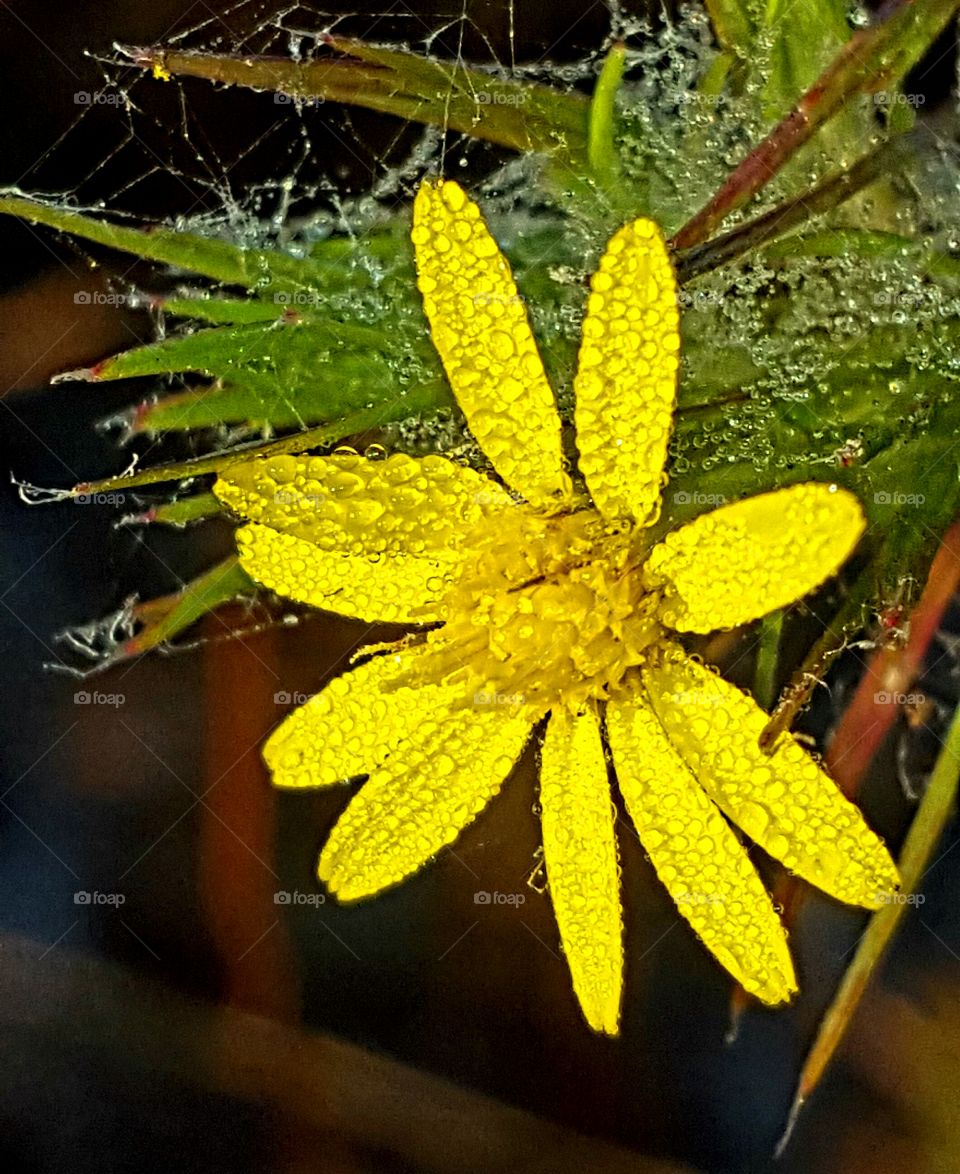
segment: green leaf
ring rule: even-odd
[[[268,57],[190,53],[162,49],[124,49],[135,65],[180,77],[189,76],[266,91],[276,91],[298,101],[327,100],[356,105],[412,121],[454,130],[521,151],[562,152],[570,165],[583,171],[586,163],[588,101],[582,95],[561,92],[546,86],[501,78],[490,72],[332,35],[325,40],[332,50],[344,56],[305,61]]]
[[[903,257],[910,253],[920,256],[922,247],[915,241],[896,233],[851,227],[838,227],[799,234],[781,240],[764,248],[763,255],[767,261],[799,256],[835,257],[853,254],[868,257],[883,257],[894,258]]]
[[[174,228],[155,226],[145,229],[135,229],[87,216],[79,212],[5,189],[0,191],[0,213],[19,217],[33,224],[42,224],[88,241],[199,274],[223,284],[270,292],[306,289],[306,272],[301,261],[282,252],[266,249],[251,249]]]
[[[331,424],[314,427],[279,439],[242,444],[189,460],[172,462],[93,481],[79,483],[66,493],[67,498],[110,491],[114,489],[125,490],[170,482],[181,482],[203,475],[223,472],[232,465],[254,458],[264,458],[280,454],[295,454],[336,444],[345,437],[358,435],[380,427],[389,417],[390,405],[364,409]],[[414,389],[409,394],[404,404],[404,413],[426,413],[432,408],[432,393]],[[64,494],[57,493],[54,500],[61,500]]]
[[[764,35],[765,49],[755,67],[755,72],[762,73],[766,80],[762,89],[763,115],[770,122],[782,117],[813,82],[852,34],[846,18],[847,5],[841,0],[768,0],[756,32]]]
[[[299,427],[333,420],[367,406],[394,403],[402,413],[405,394],[411,387],[432,388],[435,406],[451,403],[424,334],[418,339],[409,332],[387,334],[351,324],[310,320],[247,324],[202,330],[131,350],[95,366],[89,377],[104,381],[178,372],[194,372],[217,379],[212,390],[197,390],[165,399],[138,412],[135,423],[136,430],[186,430],[223,424],[281,427]]]
[[[756,4],[752,4],[747,0],[706,0],[706,6],[718,41],[724,49],[733,50],[746,56],[754,42],[757,24]]]
[[[191,494],[153,506],[140,515],[129,519],[130,522],[149,524],[165,524],[179,528],[223,513],[223,508],[218,498],[211,492]]]
[[[592,173],[604,188],[613,190],[620,173],[620,161],[615,142],[616,110],[616,98],[622,82],[626,61],[626,47],[621,43],[616,43],[610,50],[606,57],[596,84],[589,111],[587,155]]]
[[[133,635],[108,650],[98,666],[99,670],[141,656],[151,650],[164,645],[221,605],[241,597],[254,595],[258,588],[243,570],[235,556],[231,556],[194,579],[177,592],[141,603],[136,603],[123,615],[124,623],[138,628]],[[109,617],[102,624],[105,631],[112,632],[116,627],[116,617]]]

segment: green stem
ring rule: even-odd
[[[790,729],[798,714],[808,702],[815,686],[823,680],[833,660],[845,646],[851,632],[862,628],[864,610],[875,588],[875,569],[869,563],[861,571],[850,593],[826,625],[824,632],[809,651],[803,662],[783,691],[760,738],[760,746],[771,751],[783,732]]]
[[[776,685],[779,662],[779,652],[783,623],[783,610],[779,609],[762,618],[760,626],[760,635],[755,674],[754,693],[759,704],[765,710],[769,710],[776,699]]]
[[[898,898],[882,906],[872,917],[834,999],[820,1025],[817,1036],[803,1067],[785,1131],[777,1150],[778,1155],[786,1147],[800,1110],[817,1085],[841,1041],[870,979],[875,972],[908,906],[906,897],[915,893],[924,878],[928,862],[954,807],[960,778],[960,711],[959,707],[955,713],[923,798],[912,823],[900,856],[899,867],[903,885]]]
[[[888,142],[847,170],[835,173],[806,193],[782,202],[768,212],[739,226],[731,231],[678,253],[676,263],[678,279],[681,284],[729,263],[790,232],[807,221],[839,206],[880,176],[901,170],[918,136],[915,132]]]

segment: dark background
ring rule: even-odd
[[[31,1171],[196,1170],[620,1169],[624,1154],[599,1142],[582,1153],[574,1136],[418,1078],[428,1072],[580,1133],[705,1171],[924,1170],[931,1136],[951,1127],[916,1101],[931,1071],[944,1105],[956,1100],[958,1073],[936,1050],[957,1037],[947,1009],[957,992],[960,930],[954,899],[958,852],[931,871],[923,910],[909,916],[878,989],[866,1000],[843,1058],[806,1113],[784,1161],[770,1161],[806,1045],[864,921],[856,914],[814,898],[796,932],[805,998],[789,1012],[748,1011],[735,1045],[726,1047],[728,983],[679,919],[635,842],[623,844],[628,911],[628,981],[623,1039],[596,1040],[578,1020],[548,904],[524,887],[537,843],[530,760],[451,854],[396,891],[359,908],[274,906],[277,889],[316,894],[312,864],[344,795],[277,796],[268,788],[257,745],[291,706],[274,695],[313,692],[364,635],[363,627],[319,615],[230,640],[265,617],[239,607],[203,622],[200,645],[169,657],[155,655],[83,682],[43,667],[73,658],[55,634],[113,611],[133,592],[146,599],[174,589],[229,550],[229,532],[217,524],[189,533],[113,527],[124,506],[24,505],[11,485],[0,498],[0,653],[4,674],[0,779],[0,1150],[6,1169]],[[239,197],[262,185],[262,214],[303,143],[303,124],[281,120],[272,97],[205,86],[130,84],[139,111],[130,123],[117,106],[96,107],[79,120],[75,95],[104,85],[97,60],[115,42],[153,45],[208,20],[207,44],[279,51],[250,15],[263,6],[185,3],[0,3],[0,181],[157,221],[215,211],[225,184]],[[75,305],[72,295],[99,279],[92,257],[116,275],[130,264],[8,220],[0,220],[0,476],[58,486],[119,470],[129,458],[96,423],[150,390],[140,385],[45,384],[49,376],[151,336],[148,317],[113,307]],[[417,138],[389,118],[324,108],[307,114],[311,150],[296,172],[304,192],[330,178],[336,191],[362,191]],[[575,60],[597,51],[610,25],[605,6],[563,2],[516,5],[516,61]],[[433,50],[456,52],[462,8],[354,5],[342,32],[411,42],[446,25]],[[869,791],[870,818],[895,840],[907,809],[894,771],[898,752],[919,780],[937,741],[899,727]],[[462,51],[476,60],[510,60],[507,9],[498,2],[470,5]],[[949,91],[954,54],[948,37],[914,77],[931,110]],[[947,707],[957,700],[955,660],[940,643],[926,689]],[[475,907],[476,889],[526,893],[523,907]],[[78,890],[122,894],[123,906],[77,906]],[[824,692],[806,723],[820,734],[836,716]],[[850,656],[837,677],[837,707],[861,662]],[[383,1069],[333,1036],[401,1062]],[[123,696],[116,704],[77,704],[80,690]],[[470,170],[494,166],[498,157],[484,147],[470,151]],[[170,453],[140,444],[146,462]]]

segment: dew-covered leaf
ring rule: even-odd
[[[309,101],[318,99],[356,105],[412,121],[443,127],[521,151],[561,152],[572,165],[586,163],[588,99],[543,85],[504,78],[490,72],[366,42],[333,36],[325,40],[338,55],[304,62],[281,58],[180,52],[161,48],[126,50],[135,64],[145,68],[159,67],[172,76],[188,76],[284,94],[296,100]]]

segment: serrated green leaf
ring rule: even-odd
[[[218,325],[236,325],[274,321],[284,316],[284,305],[253,299],[239,299],[218,297],[210,293],[189,297],[176,297],[157,299],[154,308],[161,309],[170,316],[197,320]]]
[[[0,213],[19,217],[33,224],[41,224],[70,234],[75,237],[198,274],[221,283],[265,292],[309,289],[308,272],[301,261],[280,251],[248,248],[174,228],[155,226],[142,230],[116,224],[6,189],[0,191]]]

